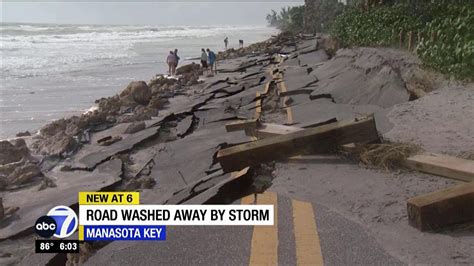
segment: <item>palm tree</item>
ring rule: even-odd
[[[266,19],[270,26],[277,26],[278,22],[278,16],[276,11],[274,10],[272,10],[272,13],[267,15]]]

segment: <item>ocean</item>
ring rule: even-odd
[[[191,63],[189,59],[199,57],[201,48],[209,48],[215,51],[224,50],[224,37],[229,37],[229,47],[238,47],[238,40],[243,39],[246,45],[267,39],[278,31],[265,26],[162,26],[128,25],[76,25],[3,23],[0,27],[0,50],[1,62],[0,93],[0,139],[12,137],[18,132],[27,130],[33,133],[47,122],[63,117],[82,113],[92,107],[96,99],[111,96],[123,90],[131,80],[139,80],[148,81],[157,74],[167,72],[165,60],[169,51],[178,48],[181,59],[180,65]]]

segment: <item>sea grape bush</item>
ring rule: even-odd
[[[357,7],[348,7],[343,14],[336,18],[331,33],[341,41],[344,46],[388,46],[394,44],[396,40],[395,36],[402,30],[406,32],[412,30],[419,28],[419,23],[414,17],[407,13],[403,5],[394,5],[396,6],[374,8],[368,12],[363,11]]]
[[[347,46],[389,46],[398,44],[399,40],[398,35],[400,31],[407,33],[411,31],[416,35],[420,34],[420,41],[416,43],[416,52],[422,60],[424,64],[437,70],[461,79],[474,79],[474,5],[468,1],[457,1],[453,3],[443,1],[438,3],[430,2],[424,2],[417,4],[401,3],[371,7],[369,10],[363,9],[356,5],[346,7],[343,13],[335,19],[331,32],[334,37],[338,38],[342,45]]]
[[[452,75],[458,78],[474,78],[474,8],[466,6],[448,5],[444,16],[437,17],[427,24],[424,33],[434,33],[434,36],[425,36],[418,45],[416,51],[425,64],[441,71]]]

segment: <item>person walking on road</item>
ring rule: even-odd
[[[216,74],[217,72],[215,68],[216,60],[216,54],[208,48],[207,47],[208,57],[209,66],[212,74],[214,70]]]
[[[204,48],[202,48],[201,58],[201,62],[203,69],[208,70],[208,63],[207,65],[208,60],[208,56]]]
[[[228,37],[226,36],[224,40],[225,46],[225,50],[227,50],[228,44]]]
[[[174,76],[176,71],[177,63],[177,58],[174,52],[172,51],[170,51],[170,53],[167,58],[166,61],[169,67],[169,75]]]

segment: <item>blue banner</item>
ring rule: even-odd
[[[123,225],[119,225],[115,226],[109,225],[105,226],[84,226],[84,241],[101,240],[109,241],[122,240],[155,240],[161,241],[166,240],[166,226],[155,226],[149,225],[143,226],[129,225],[131,226]]]

